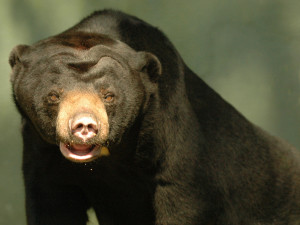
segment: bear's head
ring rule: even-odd
[[[24,45],[19,45],[12,50],[9,60],[12,70],[11,80],[15,102],[24,119],[30,122],[43,140],[49,143],[58,145],[63,155],[70,160],[78,162],[86,162],[107,154],[107,144],[112,142],[116,145],[121,142],[124,135],[133,125],[139,116],[146,112],[152,97],[156,95],[157,89],[157,81],[161,72],[161,65],[156,56],[147,52],[138,52],[121,42],[99,34],[72,32],[52,37],[30,46]]]

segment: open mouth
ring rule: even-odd
[[[95,158],[99,157],[101,152],[101,149],[99,145],[95,145],[75,144],[67,144],[60,142],[60,150],[63,155],[68,159],[78,162],[85,162],[93,160]]]

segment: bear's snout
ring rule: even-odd
[[[105,145],[108,138],[109,132],[108,116],[107,115],[105,106],[101,99],[97,94],[92,92],[70,91],[64,95],[60,103],[58,113],[56,124],[59,146],[61,153],[68,159],[75,162],[86,162],[91,161],[99,157],[110,155]]]
[[[78,138],[85,142],[90,139],[96,136],[98,132],[99,128],[99,126],[96,119],[92,114],[88,113],[81,113],[77,115],[72,119],[71,119],[69,123],[70,125],[70,130],[72,134],[73,135]]]

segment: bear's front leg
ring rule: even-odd
[[[86,225],[88,218],[86,212],[88,208],[88,205],[86,200],[81,192],[78,188],[71,186],[62,186],[54,185],[50,183],[40,182],[38,180],[30,179],[24,179],[27,180],[31,180],[31,182],[26,182],[25,189],[26,187],[26,201],[27,223],[29,225]]]
[[[184,190],[189,187],[182,187],[172,184],[163,183],[158,185],[156,189],[155,198],[155,202],[156,220],[155,225],[192,225],[207,224],[207,219],[203,213],[205,209],[203,202],[199,198],[192,188]]]

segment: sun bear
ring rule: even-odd
[[[137,18],[115,10],[102,10],[94,13],[63,33],[48,38],[31,45],[19,45],[12,50],[9,60],[12,70],[11,79],[14,101],[22,117],[23,153],[23,168],[25,187],[27,221],[29,225],[85,225],[88,219],[85,211],[92,206],[101,225],[200,225],[300,225],[300,161],[299,152],[287,143],[270,135],[247,120],[189,69],[165,35],[156,28]]]

